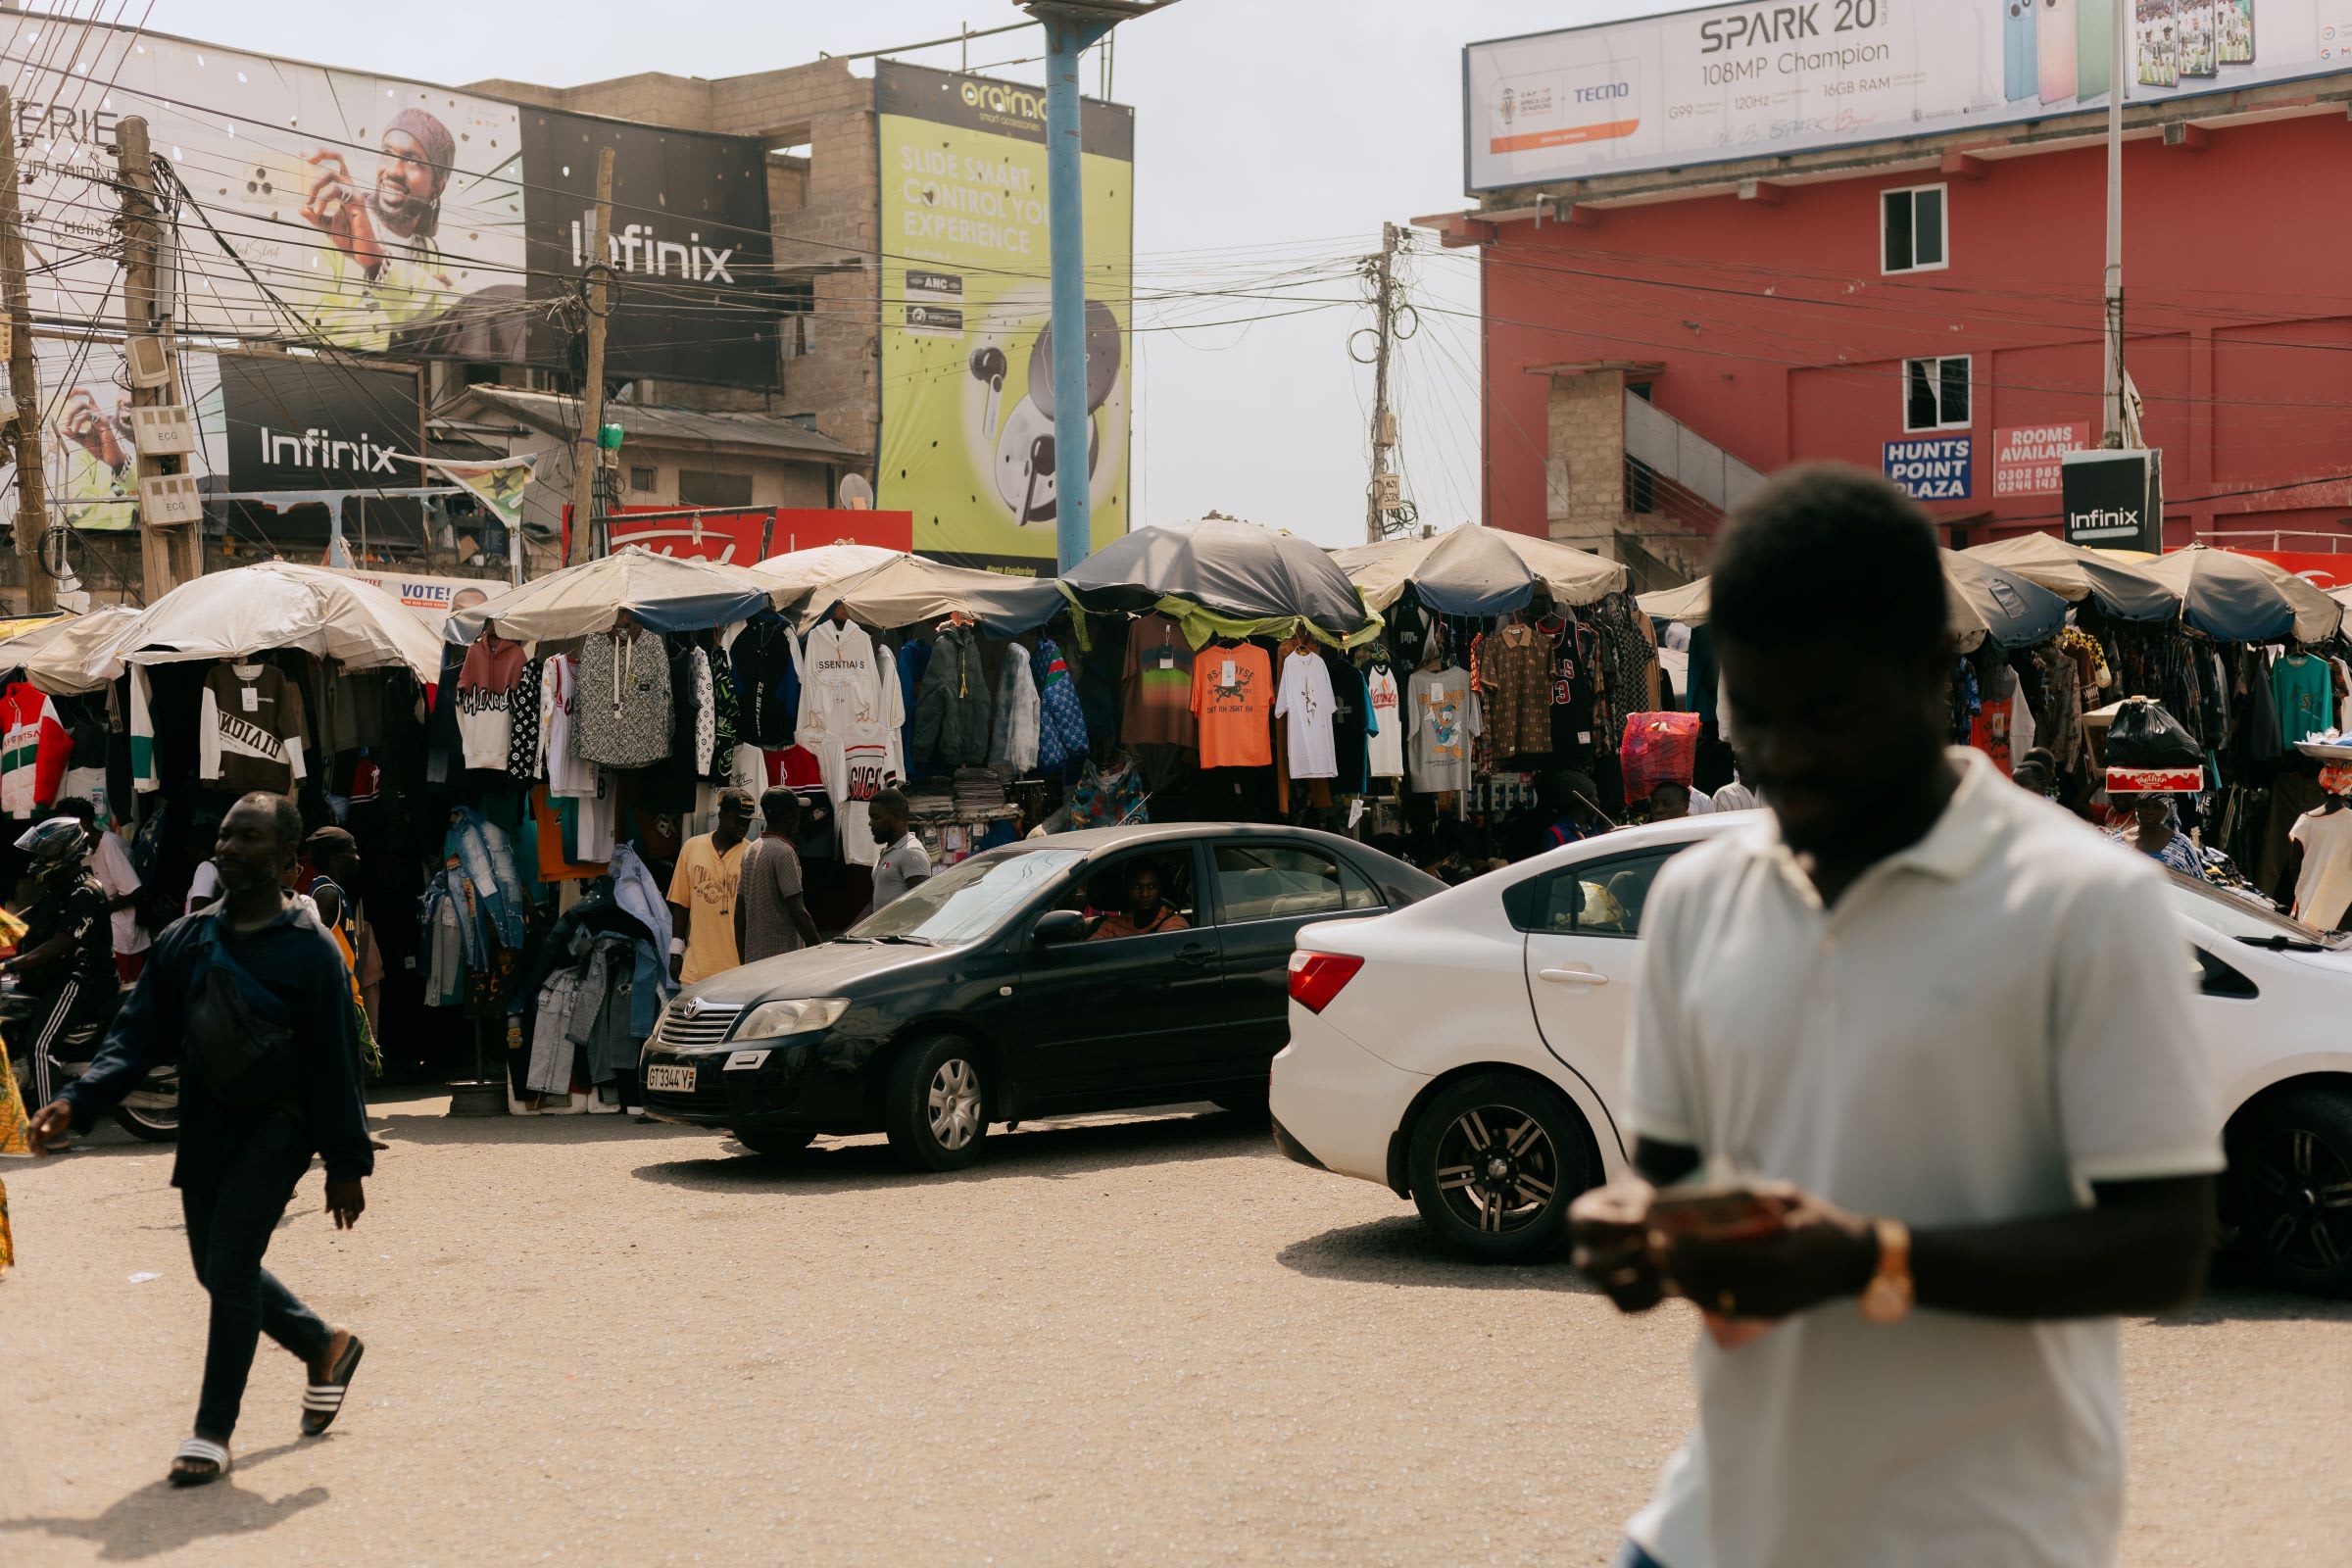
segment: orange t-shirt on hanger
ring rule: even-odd
[[[1273,760],[1270,713],[1275,693],[1270,657],[1264,650],[1250,643],[1229,648],[1210,645],[1195,655],[1191,708],[1198,720],[1200,764],[1202,768],[1270,765]]]

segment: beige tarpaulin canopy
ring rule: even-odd
[[[997,636],[1010,636],[1044,624],[1066,604],[1053,578],[1026,578],[951,565],[910,555],[894,555],[892,559],[850,579],[825,583],[807,591],[795,618],[803,631],[819,622],[834,603],[844,604],[853,619],[872,626],[890,628],[937,620],[954,613],[968,614]]]
[[[906,553],[876,546],[849,543],[834,543],[764,558],[749,569],[770,582],[781,596],[778,603],[785,604],[829,583],[840,582],[905,557]]]
[[[85,673],[90,655],[140,613],[134,606],[107,606],[81,615],[60,615],[0,644],[0,668],[23,667],[26,679],[42,691],[57,695],[72,695],[101,689],[108,681]]]
[[[129,663],[147,664],[248,656],[273,650],[297,650],[336,660],[354,670],[403,664],[427,683],[439,679],[441,644],[394,596],[377,587],[317,567],[275,561],[209,574],[177,587],[124,622],[86,654],[81,673],[92,681],[112,680]]]
[[[651,631],[679,633],[710,629],[745,619],[782,602],[772,587],[749,568],[672,557],[632,547],[557,571],[449,615],[444,635],[452,642],[470,643],[493,623],[502,637],[533,644],[569,642],[610,631],[622,611]]]
[[[1581,608],[1626,586],[1628,575],[1626,566],[1552,540],[1476,524],[1466,524],[1444,533],[1346,548],[1333,553],[1333,560],[1357,587],[1369,609],[1385,612],[1408,583],[1419,584],[1421,601],[1440,613],[1491,614],[1525,605],[1535,582],[1542,582],[1555,602]]]
[[[1973,650],[1989,635],[2004,647],[2028,646],[2055,635],[2063,626],[2065,606],[2057,594],[2004,568],[1946,550],[1941,551],[1947,592],[1948,623],[1961,650]],[[1703,624],[1710,612],[1708,577],[1689,584],[1637,596],[1638,607],[1653,617],[1692,625]]]
[[[2152,556],[2133,561],[2120,554],[2075,546],[2051,534],[2031,533],[1973,547],[1959,554],[2000,566],[2057,594],[2073,604],[2090,600],[2109,614],[2132,620],[2172,619],[2180,613],[2180,596],[2144,569]]]

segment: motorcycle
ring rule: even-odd
[[[41,1064],[32,1059],[56,998],[10,983],[0,990],[0,1035],[10,1043],[10,1058],[27,1110],[36,1109],[88,1070],[120,1006],[120,993],[58,1032],[47,1051],[45,1095]],[[175,1066],[157,1067],[111,1112],[117,1123],[140,1141],[155,1143],[174,1142],[178,1126],[178,1074]]]

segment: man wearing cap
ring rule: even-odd
[[[457,289],[437,241],[442,198],[454,165],[455,141],[447,127],[426,110],[411,107],[395,115],[385,126],[373,189],[362,192],[342,151],[321,149],[307,155],[318,173],[300,216],[332,241],[324,253],[324,279],[314,308],[315,324],[329,341],[345,347],[380,352],[389,348],[392,331],[430,319],[446,311]]]

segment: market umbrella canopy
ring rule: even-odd
[[[91,654],[140,613],[135,607],[116,605],[101,608],[84,614],[63,614],[48,618],[0,644],[0,669],[20,667],[34,686],[53,695],[73,695],[100,689],[107,683],[106,677],[90,675],[85,668]]]
[[[487,625],[495,624],[501,636],[527,643],[566,643],[610,630],[624,610],[642,626],[660,633],[681,633],[709,629],[743,620],[778,603],[782,597],[747,568],[662,555],[635,546],[549,574],[449,615],[445,635],[451,642],[471,643]]]
[[[1959,554],[1997,566],[2054,592],[2072,604],[2090,600],[2109,615],[2128,620],[2166,620],[2178,616],[2180,602],[2176,592],[2148,575],[2144,568],[2105,553],[2071,544],[2050,534],[2032,533],[1974,547]]]
[[[1947,621],[1961,651],[1973,649],[1988,637],[2004,648],[2029,646],[2055,636],[2065,625],[2066,604],[2057,594],[2000,567],[1943,549],[1942,558],[1947,593]],[[1650,616],[1696,626],[1709,618],[1709,579],[1702,578],[1682,587],[1639,595],[1637,605]]]
[[[1548,539],[1467,523],[1443,533],[1352,547],[1335,552],[1332,558],[1356,585],[1369,609],[1384,612],[1411,583],[1424,606],[1443,614],[1492,615],[1526,607],[1540,582],[1555,603],[1585,607],[1626,586],[1627,567]]]
[[[1251,523],[1210,517],[1188,525],[1140,527],[1096,552],[1060,579],[1062,590],[1079,606],[1092,612],[1138,612],[1158,608],[1162,599],[1184,600],[1233,621],[1306,621],[1334,637],[1349,638],[1372,623],[1351,582],[1326,552],[1306,540]]]
[[[2221,642],[2320,641],[2333,634],[2342,622],[2345,608],[2314,585],[2258,557],[2192,544],[2136,568],[2180,596],[2181,620]]]
[[[177,587],[126,620],[87,652],[81,667],[85,680],[112,681],[126,665],[244,658],[274,650],[295,650],[334,660],[355,670],[402,664],[427,683],[439,679],[441,643],[394,595],[369,583],[321,568],[285,562],[270,562],[204,575]]]
[[[765,558],[749,569],[771,584],[782,597],[780,603],[790,603],[792,599],[830,583],[839,582],[903,558],[906,553],[886,548],[846,542],[812,547]]]
[[[803,631],[818,623],[836,602],[844,604],[853,619],[874,627],[893,628],[942,619],[953,613],[968,614],[997,636],[1010,636],[1043,625],[1067,605],[1052,578],[1026,578],[952,565],[910,555],[894,555],[892,559],[847,581],[829,582],[809,592],[801,604],[797,621]]]

